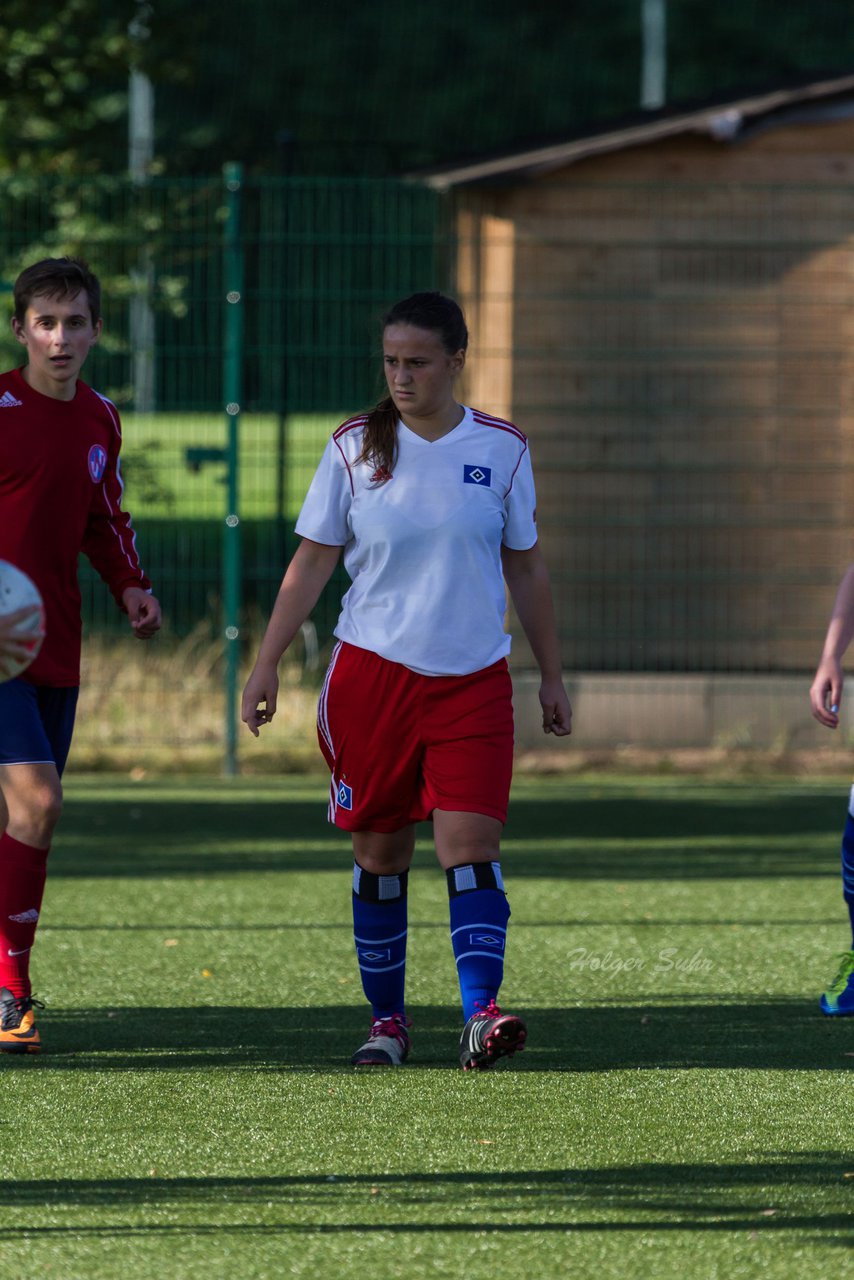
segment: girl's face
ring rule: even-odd
[[[453,391],[454,381],[465,363],[465,352],[461,350],[450,356],[445,349],[437,332],[408,324],[392,324],[383,333],[384,369],[389,393],[402,418],[423,419],[443,414],[455,403]]]

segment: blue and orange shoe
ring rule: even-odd
[[[825,1014],[831,1016],[854,1016],[854,950],[842,953],[840,967],[831,985],[821,996],[820,1007]]]
[[[351,1065],[358,1067],[378,1067],[399,1066],[406,1060],[410,1049],[410,1040],[407,1029],[410,1024],[406,1016],[399,1012],[386,1019],[373,1019],[368,1039],[351,1058]]]
[[[11,1053],[37,1053],[41,1051],[41,1044],[39,1032],[35,1024],[34,1008],[44,1009],[43,1003],[30,996],[17,998],[4,986],[0,991],[0,1052]]]
[[[469,1019],[462,1033],[460,1043],[460,1061],[464,1071],[489,1069],[500,1057],[509,1057],[523,1049],[527,1038],[527,1028],[519,1017],[502,1013],[492,999],[486,1008],[478,1011]]]

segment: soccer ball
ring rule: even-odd
[[[27,655],[22,657],[5,654],[0,646],[0,682],[10,680],[25,671],[37,656],[42,644],[44,628],[44,609],[41,596],[36,586],[28,576],[9,562],[0,560],[0,620],[9,614],[25,608],[30,610],[16,626],[12,634],[15,639],[24,639],[27,643]]]

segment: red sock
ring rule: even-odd
[[[30,995],[29,964],[30,950],[33,944],[45,885],[48,850],[35,848],[18,841],[4,833],[0,838],[0,986],[5,986],[17,998]]]

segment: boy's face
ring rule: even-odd
[[[33,298],[22,322],[12,318],[12,328],[19,341],[27,348],[28,362],[24,376],[31,387],[44,395],[63,400],[73,399],[76,391],[76,381],[86,357],[100,335],[101,321],[93,325],[88,296],[84,289],[72,297],[56,298],[38,295]]]

